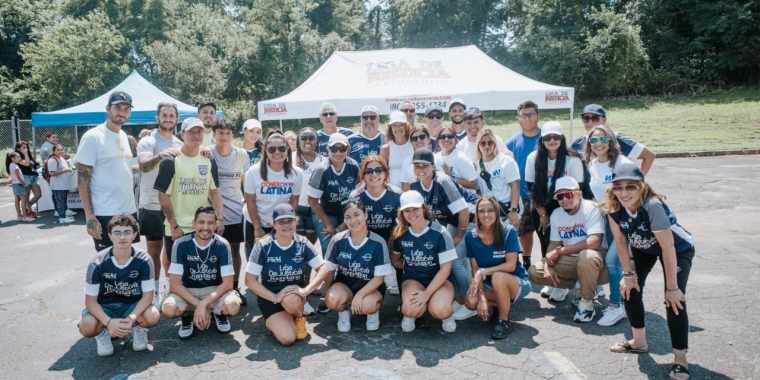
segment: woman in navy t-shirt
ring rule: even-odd
[[[517,258],[522,251],[516,230],[512,225],[503,223],[500,217],[498,200],[490,196],[484,196],[476,202],[476,228],[465,236],[467,256],[470,260],[473,278],[467,293],[465,304],[468,309],[477,311],[482,320],[489,320],[489,306],[494,306],[492,321],[495,325],[491,336],[495,339],[505,339],[511,326],[508,318],[511,304],[524,297],[531,292],[531,286],[525,269]]]
[[[665,286],[664,295],[666,314],[674,356],[674,362],[669,375],[671,379],[688,374],[687,357],[689,324],[685,300],[686,288],[695,251],[692,236],[678,224],[675,216],[664,202],[665,197],[652,189],[644,180],[644,175],[634,163],[624,163],[616,166],[612,173],[612,186],[607,189],[607,201],[605,207],[623,271],[623,279],[620,284],[626,312],[633,331],[633,339],[616,344],[609,349],[614,352],[646,352],[645,310],[642,298],[643,288],[648,275],[658,259],[663,268]],[[629,245],[633,261],[633,265],[628,254]]]
[[[258,306],[265,320],[266,327],[282,345],[291,345],[297,340],[305,339],[307,335],[306,326],[306,319],[303,315],[304,305],[309,294],[315,290],[329,274],[321,256],[310,242],[303,236],[296,234],[297,218],[295,212],[290,204],[280,204],[273,210],[273,232],[256,241],[248,261],[245,282],[247,287],[257,295]],[[314,280],[307,285],[305,275],[307,265],[318,270]]]
[[[334,277],[329,275],[325,281],[326,294],[325,301],[328,308],[339,311],[338,328],[339,332],[347,332],[351,329],[350,314],[367,314],[366,328],[369,332],[379,329],[379,314],[380,304],[385,293],[384,277],[393,273],[385,240],[378,235],[368,230],[367,222],[368,214],[362,200],[348,201],[344,208],[344,220],[348,230],[336,234],[330,241],[326,255],[326,264],[329,271],[335,273]]]
[[[445,332],[456,332],[456,324],[452,316],[454,292],[453,286],[447,279],[451,271],[451,263],[457,256],[451,236],[445,228],[435,221],[421,194],[415,191],[407,191],[401,197],[401,204],[398,215],[399,224],[393,232],[393,250],[392,261],[395,268],[404,268],[401,287],[402,306],[401,311],[404,316],[401,325],[403,332],[412,332],[415,328],[415,320],[423,315],[426,310],[435,318],[443,321],[442,327]]]

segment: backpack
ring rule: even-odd
[[[44,163],[43,170],[43,177],[49,184],[51,176],[48,169],[48,163],[52,157],[54,159],[57,161],[57,165],[60,167],[61,164],[59,159],[54,155],[50,155],[45,161]]]

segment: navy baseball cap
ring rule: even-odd
[[[639,180],[644,181],[645,177],[637,165],[632,163],[624,163],[616,166],[612,173],[612,181],[625,180]]]
[[[604,117],[606,117],[606,112],[602,106],[597,104],[592,104],[585,106],[582,113],[580,114],[583,115],[589,113],[598,115]]]
[[[290,204],[284,203],[285,204],[280,204],[275,207],[273,211],[273,222],[281,219],[290,218],[296,218],[296,214]]]

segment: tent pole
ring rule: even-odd
[[[280,119],[279,122],[280,131],[284,130],[283,129],[282,123],[282,119]]]
[[[571,142],[574,141],[573,136],[573,114],[574,108],[575,107],[571,106],[570,111],[570,128],[570,140]]]

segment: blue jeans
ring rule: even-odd
[[[323,258],[327,258],[327,247],[329,243],[330,239],[326,238],[326,237],[323,231],[326,227],[326,226],[319,218],[316,214],[312,212],[312,219],[314,223],[314,227],[317,233],[321,248]],[[342,216],[335,216],[327,214],[327,216],[335,229],[343,222]]]
[[[618,252],[611,231],[610,226],[608,221],[606,221],[606,231],[607,241],[609,246],[605,258],[605,264],[607,268],[610,288],[609,299],[609,305],[615,307],[619,307],[622,300],[622,296],[619,288],[621,280],[623,279],[622,271],[622,267],[618,256]]]
[[[474,223],[469,223],[461,241],[456,246],[457,258],[452,263],[452,268],[451,273],[448,279],[454,286],[456,297],[464,297],[469,289],[469,285],[472,279],[470,263],[466,256],[467,256],[466,246],[464,236],[472,231],[474,227]],[[452,238],[456,235],[457,227],[450,224],[447,227],[448,232],[451,234]]]

